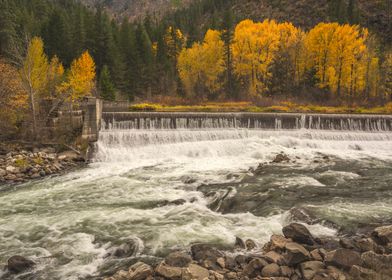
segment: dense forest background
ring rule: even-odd
[[[171,9],[163,9],[164,13],[146,13],[142,8],[140,13],[130,15],[125,8],[121,14],[115,12],[122,7],[114,6],[125,1],[89,1],[89,8],[83,5],[84,1],[64,0],[0,0],[0,56],[6,59],[17,67],[21,65],[28,42],[35,36],[42,37],[45,53],[51,58],[56,55],[66,68],[70,67],[72,61],[88,49],[95,62],[97,73],[97,82],[98,94],[109,100],[119,99],[128,100],[174,99],[189,102],[204,100],[240,100],[254,98],[258,96],[326,102],[340,99],[332,94],[333,90],[327,86],[319,87],[316,73],[306,73],[307,76],[303,83],[287,84],[287,77],[281,73],[281,59],[269,64],[271,78],[268,83],[258,95],[249,94],[249,88],[241,77],[233,71],[232,46],[236,24],[248,18],[256,21],[261,21],[268,18],[281,22],[289,21],[306,32],[321,22],[332,22],[358,24],[368,28],[370,33],[367,45],[371,44],[371,50],[377,58],[377,92],[371,101],[368,94],[358,95],[357,102],[384,103],[389,100],[391,66],[388,61],[392,37],[391,8],[391,0],[365,1],[361,0],[299,1],[271,0],[262,1],[216,0],[170,1]],[[190,93],[179,73],[178,60],[181,51],[186,48],[191,48],[195,42],[202,42],[208,29],[218,30],[220,39],[224,43],[223,52],[224,60],[221,64],[224,69],[220,69],[219,86],[212,89],[196,85]],[[128,1],[128,10],[132,11],[132,1]]]

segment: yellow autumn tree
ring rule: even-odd
[[[301,29],[296,27],[291,23],[287,22],[278,25],[279,34],[279,38],[278,53],[279,59],[283,60],[286,65],[285,66],[286,77],[292,80],[296,86],[298,85],[302,79],[305,71],[306,56],[304,42],[306,34]]]
[[[63,79],[64,73],[64,68],[57,56],[54,56],[51,60],[48,67],[47,76],[47,87],[44,98],[52,100],[58,98],[59,96],[58,86],[60,85]]]
[[[76,59],[72,62],[71,67],[67,75],[66,81],[63,82],[60,88],[61,91],[67,92],[68,98],[72,104],[73,103],[83,97],[91,95],[94,86],[95,74],[95,63],[90,55],[87,50],[80,57]]]
[[[368,33],[367,29],[363,29],[358,26],[345,24],[341,25],[334,23],[320,23],[308,33],[306,40],[306,47],[309,57],[309,62],[308,67],[314,67],[316,70],[316,75],[319,81],[320,88],[328,88],[339,96],[345,94],[352,97],[364,91],[366,84],[366,74],[368,50],[366,44]]]
[[[37,95],[41,93],[45,89],[47,82],[47,78],[48,60],[44,52],[44,45],[42,39],[37,37],[34,37],[29,44],[26,57],[24,61],[23,66],[20,72],[24,88],[28,92],[29,98],[29,103],[31,111],[32,117],[32,124],[33,134],[35,138],[37,131]]]
[[[310,30],[305,39],[306,51],[308,55],[308,68],[315,68],[316,72],[316,76],[319,82],[319,87],[323,88],[328,86],[328,74],[329,68],[332,62],[332,46],[334,43],[335,37],[335,33],[339,25],[336,23],[321,23],[317,25],[317,26]]]
[[[254,96],[258,93],[264,93],[267,89],[267,83],[271,76],[270,66],[273,61],[279,46],[279,29],[278,25],[275,21],[266,20],[260,23],[256,23],[251,20],[244,20],[237,25],[235,29],[232,49],[233,53],[234,71],[237,76],[241,78],[243,82],[248,84],[250,95]]]
[[[195,91],[198,92],[201,98],[205,97],[206,93],[211,94],[216,94],[222,87],[220,79],[225,69],[224,66],[224,44],[221,38],[221,32],[213,30],[208,30],[205,36],[203,44],[196,43],[190,48],[182,50],[179,55],[177,66],[181,80],[185,87],[188,95],[192,95]]]
[[[14,129],[17,121],[23,117],[25,110],[28,106],[28,95],[22,84],[20,77],[16,68],[2,60],[0,60],[0,132],[7,133]]]

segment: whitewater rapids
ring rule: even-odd
[[[381,220],[392,215],[392,132],[296,130],[220,129],[123,129],[109,128],[101,131],[95,150],[93,161],[88,168],[59,177],[51,178],[14,187],[0,189],[0,263],[4,263],[11,255],[22,255],[32,259],[39,264],[33,273],[29,272],[19,279],[91,279],[122,264],[124,260],[111,260],[108,266],[107,254],[111,247],[130,241],[137,243],[137,252],[125,262],[138,258],[157,258],[174,248],[186,248],[193,242],[232,244],[236,236],[253,239],[261,246],[268,240],[271,234],[280,234],[283,226],[290,222],[289,210],[294,207],[306,208],[316,213],[321,220],[325,219],[340,225],[354,225],[360,222]],[[309,228],[316,235],[336,235],[336,230],[319,222]],[[212,199],[219,199],[219,193],[225,190],[230,185],[230,192],[218,210],[210,207]],[[276,155],[283,152],[293,161],[289,163],[270,164]],[[267,164],[263,175],[255,176],[248,169],[257,167],[261,163]],[[210,190],[214,190],[214,196],[206,195]],[[170,204],[183,199],[183,204]],[[329,161],[319,160],[326,155]]]

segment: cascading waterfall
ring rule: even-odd
[[[332,149],[336,146],[354,147],[359,150],[366,141],[364,150],[378,147],[383,150],[387,147],[386,143],[392,140],[392,117],[379,115],[351,115],[293,114],[223,113],[103,113],[102,128],[97,146],[96,161],[126,160],[135,155],[130,152],[136,152],[137,147],[147,146],[151,145],[155,146],[179,143],[195,143],[184,148],[184,150],[193,149],[198,145],[201,149],[208,150],[211,141],[235,141],[240,146],[250,139],[256,139],[260,143],[281,146],[283,142],[287,144],[307,146],[315,145],[321,148]],[[229,152],[235,144],[228,146]],[[178,146],[171,148],[178,150]]]

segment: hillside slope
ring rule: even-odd
[[[177,13],[176,18],[179,13],[184,14],[188,13],[194,15],[195,11],[189,12],[188,10],[193,8],[199,15],[199,19],[192,19],[197,21],[198,26],[203,25],[208,28],[214,25],[212,20],[214,14],[214,21],[222,19],[224,10],[231,10],[237,20],[248,18],[256,20],[262,20],[266,18],[271,18],[280,21],[291,21],[296,25],[305,28],[309,28],[322,21],[332,21],[358,23],[369,28],[378,34],[387,41],[392,42],[392,0],[299,0],[297,1],[287,0],[176,0],[79,0],[89,7],[96,7],[101,4],[114,18],[120,19],[125,17],[134,20],[142,18],[147,14],[159,17]],[[207,7],[215,7],[212,11],[201,7]]]
[[[180,7],[182,7],[193,0],[79,0],[88,7],[93,8],[101,5],[115,18],[129,18],[130,20],[134,20],[139,19],[147,14],[161,16],[165,14],[169,13],[175,10]]]

